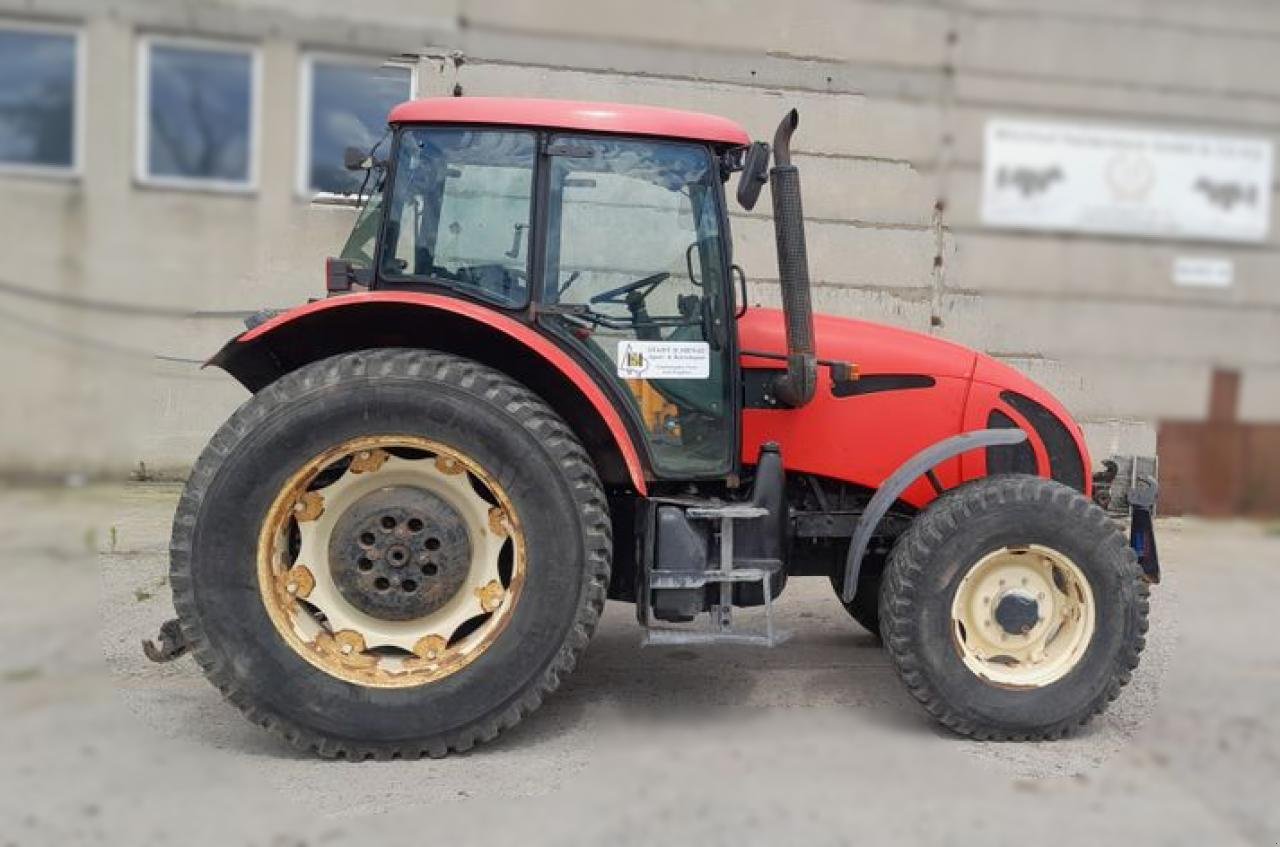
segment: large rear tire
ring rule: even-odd
[[[330,757],[363,758],[438,756],[490,740],[538,707],[576,663],[599,619],[609,578],[612,541],[606,500],[591,461],[567,425],[535,395],[500,373],[458,357],[420,350],[380,349],[340,355],[295,370],[247,401],[214,436],[192,472],[175,517],[171,547],[171,581],[182,630],[206,676],[248,717],[296,746]]]
[[[1031,476],[1001,475],[975,481],[942,495],[916,518],[894,547],[881,589],[881,629],[890,657],[910,693],[941,723],[960,734],[991,740],[1035,740],[1060,738],[1076,731],[1113,701],[1138,664],[1147,631],[1148,591],[1135,557],[1118,528],[1101,509],[1074,490],[1053,481]]]

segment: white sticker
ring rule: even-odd
[[[622,378],[665,379],[705,379],[709,377],[710,356],[708,342],[678,342],[625,340],[618,343],[617,354],[617,375]]]
[[[1177,257],[1174,264],[1173,277],[1175,284],[1182,286],[1222,288],[1230,287],[1234,280],[1234,264],[1230,259],[1205,257]]]

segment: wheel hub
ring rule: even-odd
[[[329,543],[329,561],[333,580],[342,596],[360,611],[380,620],[403,621],[424,617],[444,607],[465,584],[471,559],[471,544],[463,517],[442,498],[421,488],[409,486],[390,486],[368,493],[350,505],[335,524]]]
[[[1019,591],[1006,593],[997,603],[993,615],[995,620],[1005,632],[1011,635],[1026,635],[1040,620],[1039,604],[1034,597]]]

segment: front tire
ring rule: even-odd
[[[1135,557],[1118,528],[1101,509],[1074,490],[1051,480],[1021,475],[1000,475],[973,482],[942,495],[915,520],[893,548],[882,586],[880,625],[891,660],[910,693],[941,723],[959,734],[990,740],[1039,740],[1065,737],[1084,725],[1114,700],[1137,666],[1147,630],[1148,591]]]
[[[171,582],[181,627],[207,677],[252,720],[297,746],[328,757],[379,758],[438,756],[490,740],[538,707],[573,667],[597,624],[609,579],[612,535],[605,497],[591,461],[567,425],[533,393],[494,370],[455,356],[420,350],[379,349],[336,356],[293,371],[246,402],[216,434],[197,463],[179,503],[171,543]]]

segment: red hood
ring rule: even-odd
[[[861,374],[889,373],[969,378],[979,354],[963,345],[906,329],[849,318],[818,314],[813,317],[818,358],[847,361],[857,364]],[[779,310],[752,307],[738,322],[741,347],[744,352],[757,351],[778,354],[785,353],[786,346],[783,313]]]
[[[1003,402],[1000,394],[1007,389],[1032,399],[1062,421],[1076,443],[1086,472],[1090,461],[1080,427],[1057,399],[1022,373],[985,354],[947,340],[883,324],[819,314],[814,319],[818,358],[856,363],[862,376],[881,374],[933,376],[939,383],[930,393],[890,393],[863,398],[855,414],[851,405],[821,397],[789,426],[811,426],[811,430],[792,432],[767,414],[758,422],[749,414],[749,440],[743,458],[749,461],[756,442],[787,440],[797,468],[831,475],[875,487],[898,463],[929,444],[957,432],[985,427],[992,407],[1014,414]],[[784,317],[780,310],[752,308],[739,320],[739,336],[747,367],[779,367],[777,360],[750,359],[749,352],[785,353]],[[872,458],[863,451],[832,463],[830,432],[836,430],[849,435],[877,415],[891,426],[862,434],[862,441],[879,445]],[[800,444],[823,444],[809,457]],[[985,473],[985,463],[966,474],[965,478]],[[924,503],[931,495],[921,487],[918,498]],[[1087,477],[1079,482],[1087,494],[1089,483]],[[1042,466],[1049,467],[1046,452]]]

